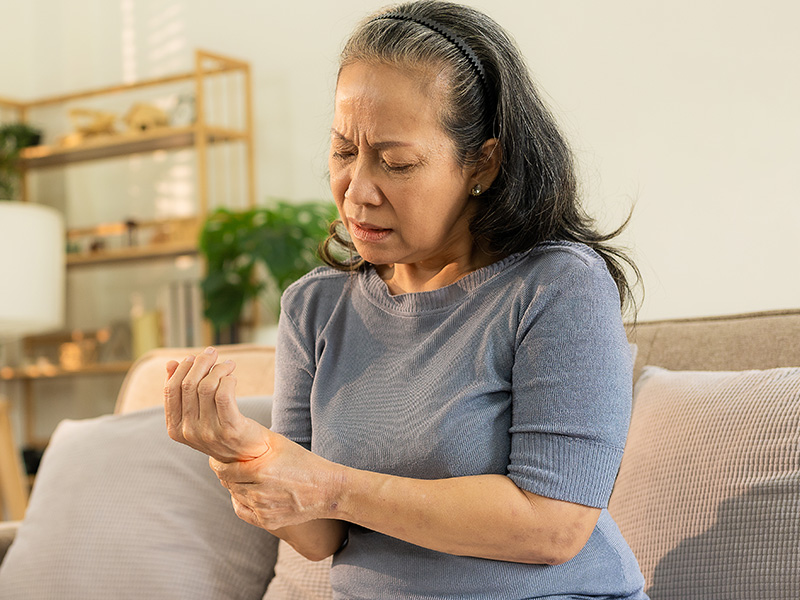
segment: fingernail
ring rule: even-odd
[[[233,361],[229,359],[223,362],[225,363],[222,364],[230,365],[228,364],[233,364]]]
[[[195,358],[195,356],[193,355],[189,355],[183,360],[186,362],[192,362]]]
[[[205,354],[210,355],[214,353],[215,351],[213,347],[207,347],[204,352]]]

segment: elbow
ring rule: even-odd
[[[556,566],[564,564],[568,562],[577,556],[583,548],[583,546],[578,547],[574,544],[573,546],[554,549],[544,557],[544,564],[551,566]]]
[[[577,556],[587,544],[593,530],[582,527],[570,527],[568,528],[560,528],[556,531],[552,531],[547,543],[541,548],[542,552],[539,563],[554,566],[565,564]]]
[[[512,560],[525,563],[554,566],[565,564],[573,559],[584,549],[595,527],[579,526],[573,523],[568,525],[552,523],[552,526],[529,531],[524,537],[526,539],[519,538],[521,555]]]
[[[288,540],[284,540],[300,555],[306,559],[315,562],[320,562],[330,557],[335,553],[335,549],[332,550],[324,545],[318,544],[305,544],[295,543]]]
[[[533,551],[529,550],[525,555],[518,557],[515,561],[527,564],[532,564],[554,566],[565,564],[577,556],[586,544],[577,542],[566,543],[562,540],[557,543],[549,543],[545,545],[541,545]]]
[[[319,562],[328,559],[344,546],[344,540],[340,539],[320,539],[296,541],[284,538],[284,540],[299,554],[308,560],[315,562]]]
[[[319,562],[331,557],[333,553],[328,553],[314,549],[303,549],[303,551],[297,550],[299,554],[308,560],[315,562]]]
[[[602,509],[542,497],[526,492],[532,509],[531,514],[533,518],[527,536],[529,541],[536,540],[528,546],[530,554],[524,562],[556,566],[568,562],[577,556],[587,544],[596,526]]]

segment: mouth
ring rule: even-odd
[[[365,222],[349,221],[351,237],[363,242],[380,242],[392,233],[392,229],[381,228],[375,225]]]

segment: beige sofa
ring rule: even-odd
[[[800,599],[800,309],[720,317],[642,322],[628,332],[638,350],[635,365],[636,394],[629,442],[609,508],[640,561],[652,599]],[[183,351],[161,350],[144,357],[131,371],[121,391],[117,411],[122,413],[159,402],[164,361]],[[271,394],[272,350],[255,347],[229,347],[222,352],[237,360],[241,394]],[[277,570],[284,579],[324,576],[325,563],[305,566],[293,557]],[[271,598],[303,597],[300,583],[287,582]],[[0,558],[13,538],[14,525],[6,525],[0,538]],[[264,560],[265,584],[272,575],[274,555]],[[307,592],[308,597],[325,598],[325,589]],[[0,566],[0,600],[3,581]]]

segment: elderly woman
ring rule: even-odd
[[[606,508],[625,444],[631,401],[631,360],[619,310],[631,293],[622,268],[625,256],[611,248],[579,206],[569,150],[535,90],[518,50],[499,26],[476,10],[444,2],[426,1],[393,6],[362,22],[343,49],[336,91],[329,160],[331,187],[340,215],[323,252],[333,267],[317,269],[287,289],[282,301],[272,431],[244,418],[236,409],[232,363],[216,363],[216,350],[167,365],[166,410],[170,436],[208,454],[240,518],[274,533],[312,560],[334,555],[331,580],[338,598],[646,598],[638,565]]]

